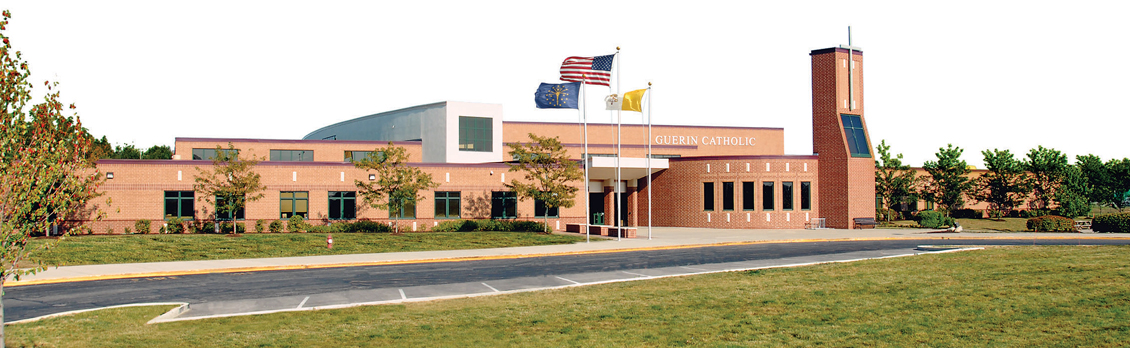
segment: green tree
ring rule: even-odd
[[[31,256],[54,245],[51,241],[29,249],[30,235],[44,232],[59,219],[83,214],[88,202],[99,195],[96,191],[102,180],[91,157],[93,138],[83,127],[77,114],[65,115],[57,83],[45,82],[46,92],[43,101],[32,104],[33,85],[29,80],[30,71],[20,52],[13,50],[8,36],[4,33],[11,13],[5,9],[0,27],[0,106],[0,204],[0,296],[7,278],[16,279],[43,270],[47,265]],[[0,346],[3,346],[3,306],[0,300]]]
[[[875,180],[877,193],[885,210],[884,216],[890,222],[894,206],[904,203],[917,204],[918,188],[920,180],[910,166],[902,163],[903,156],[901,153],[891,157],[890,148],[883,139],[877,147],[877,151],[880,157],[880,161],[876,162]]]
[[[1106,166],[1110,175],[1109,191],[1111,194],[1106,201],[1110,205],[1117,208],[1121,211],[1128,206],[1130,206],[1130,159],[1125,158],[1120,160],[1113,159],[1107,162]]]
[[[113,159],[142,159],[140,150],[136,148],[133,144],[128,144],[122,145],[120,144],[114,148],[114,152],[112,156]]]
[[[169,146],[165,145],[154,145],[145,151],[141,156],[142,159],[171,159],[173,155],[173,151]]]
[[[362,159],[353,161],[355,166],[367,172],[371,170],[376,172],[377,179],[372,182],[354,181],[360,193],[372,207],[389,211],[391,216],[394,212],[399,212],[404,206],[413,205],[420,200],[427,199],[419,191],[432,189],[440,185],[432,180],[431,174],[424,172],[417,167],[412,167],[407,165],[408,156],[405,148],[396,146],[390,141],[387,147],[373,149],[372,155]],[[397,220],[393,219],[394,233],[400,234]]]
[[[1099,204],[1105,204],[1109,202],[1109,198],[1114,195],[1114,189],[1112,186],[1110,169],[1106,165],[1099,157],[1092,154],[1082,156],[1076,156],[1076,166],[1080,169],[1082,174],[1091,190],[1088,198],[1089,202],[1095,202]]]
[[[1068,166],[1063,173],[1062,180],[1056,192],[1054,197],[1058,204],[1058,211],[1059,215],[1070,218],[1087,215],[1090,211],[1090,202],[1088,198],[1091,195],[1092,189],[1079,166]]]
[[[94,139],[91,136],[92,147],[89,153],[88,159],[94,161],[100,159],[111,158],[114,152],[113,148],[105,136],[100,139]]]
[[[198,199],[202,199],[211,204],[217,214],[215,231],[220,232],[220,225],[218,221],[229,218],[233,221],[232,232],[236,233],[238,229],[235,224],[237,212],[244,208],[248,202],[254,202],[264,197],[265,186],[261,183],[260,176],[254,169],[257,164],[264,159],[252,158],[243,160],[231,142],[226,150],[217,145],[212,167],[207,171],[197,167],[198,173],[195,177],[194,190],[199,193]]]
[[[514,191],[521,200],[530,198],[542,201],[547,210],[560,207],[574,207],[577,193],[579,189],[575,183],[583,178],[583,173],[576,162],[570,159],[562,144],[557,137],[542,137],[529,132],[530,144],[517,143],[510,144],[510,154],[517,162],[510,165],[509,171],[519,171],[524,172],[524,182],[514,179],[504,185]],[[546,228],[548,234],[548,212],[544,217]]]
[[[968,175],[971,171],[965,161],[960,159],[963,150],[959,147],[955,147],[948,143],[946,148],[940,148],[936,155],[937,161],[926,161],[923,167],[930,175],[929,183],[926,190],[930,200],[938,204],[941,209],[947,212],[947,217],[952,210],[963,208],[965,193],[972,189],[972,183]]]
[[[1055,199],[1055,194],[1061,183],[1068,166],[1067,156],[1055,149],[1039,147],[1030,150],[1027,155],[1027,159],[1022,167],[1032,176],[1034,198],[1029,204],[1032,209],[1039,209],[1043,210],[1050,209]]]
[[[990,215],[994,218],[999,219],[1005,216],[1011,211],[1022,204],[1031,192],[1031,187],[1028,177],[1022,168],[1021,162],[1017,160],[1009,150],[999,150],[995,149],[982,151],[988,172],[974,180],[974,188],[971,193],[972,198],[980,202],[989,203]]]

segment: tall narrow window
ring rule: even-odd
[[[331,191],[329,194],[329,219],[334,220],[351,220],[356,218],[356,191]]]
[[[841,114],[842,122],[851,157],[871,157],[870,148],[869,149],[866,133],[863,127],[860,116],[847,114]]]
[[[715,206],[715,202],[714,195],[715,195],[713,182],[707,182],[703,184],[703,206],[704,211],[714,211]]]
[[[751,211],[756,209],[755,205],[756,199],[756,195],[755,188],[756,182],[742,182],[742,206],[743,210],[747,211]]]
[[[459,116],[459,151],[466,151],[489,152],[493,151],[493,122],[492,118],[480,117]]]
[[[398,211],[394,211],[390,210],[389,215],[390,219],[416,219],[416,209],[415,202],[404,202]]]
[[[457,191],[453,191],[449,192],[445,191],[437,191],[435,194],[435,218],[460,218],[460,205],[461,193]]]
[[[793,182],[782,182],[782,188],[781,186],[782,196],[782,210],[790,211],[794,209],[794,203]]]
[[[559,217],[559,208],[555,207],[547,209],[544,201],[535,198],[535,217],[542,218],[555,218]]]
[[[723,199],[722,206],[723,204],[722,210],[726,211],[730,211],[734,210],[734,182],[723,182],[722,185],[723,194],[722,201]]]
[[[304,191],[282,191],[280,194],[280,218],[287,219],[293,216],[300,216],[304,219],[308,217],[308,192]]]
[[[763,182],[762,202],[764,211],[770,211],[774,210],[774,182]]]
[[[176,217],[183,219],[194,219],[194,191],[165,191],[165,196],[164,200],[165,206],[165,219]]]
[[[801,182],[801,210],[811,210],[811,182]]]
[[[491,215],[492,219],[510,219],[516,217],[517,203],[517,197],[515,192],[505,191],[497,191],[492,193]]]

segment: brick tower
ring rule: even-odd
[[[875,217],[875,204],[874,159],[864,115],[864,105],[862,52],[856,47],[842,46],[811,51],[812,77],[813,151],[819,158],[819,184],[818,193],[821,217],[826,218],[826,226],[833,228],[852,228],[852,218]]]

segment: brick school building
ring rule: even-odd
[[[234,217],[252,231],[256,220],[280,220],[299,214],[315,225],[351,220],[397,221],[413,230],[424,230],[447,219],[548,219],[550,227],[564,231],[569,224],[694,227],[744,229],[796,229],[815,218],[823,218],[828,228],[852,228],[852,217],[875,217],[874,160],[865,117],[862,53],[855,48],[839,47],[811,51],[813,149],[811,154],[784,155],[783,128],[653,125],[649,136],[647,126],[622,125],[619,180],[616,171],[616,125],[588,123],[588,155],[585,150],[581,123],[505,122],[501,105],[445,101],[374,114],[323,127],[299,139],[175,138],[175,154],[170,160],[100,160],[97,168],[108,177],[99,190],[105,194],[89,207],[106,213],[104,220],[91,223],[95,233],[121,233],[139,219],[153,220],[153,232],[171,216],[200,221],[215,219],[214,207],[193,190],[194,177],[211,166],[217,144],[225,149],[230,142],[244,157],[266,158],[254,168],[266,187],[263,198],[250,203]],[[528,142],[528,133],[559,137],[571,157],[586,163],[588,182],[574,182],[581,190],[574,208],[547,209],[539,202],[520,200],[502,184],[523,174],[508,171],[508,143]],[[427,198],[397,213],[374,209],[359,196],[354,181],[373,181],[372,173],[355,168],[351,161],[391,142],[408,150],[411,165],[431,174],[438,187],[422,194]],[[92,215],[71,218],[78,223]],[[648,158],[649,141],[653,154]]]

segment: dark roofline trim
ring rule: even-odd
[[[316,144],[387,144],[389,141],[355,140],[329,140],[275,139],[236,138],[187,138],[177,137],[174,142],[212,142],[217,141],[222,142],[261,143],[299,144],[307,143]],[[422,144],[422,141],[391,141],[395,145],[417,145]]]
[[[713,126],[691,125],[651,125],[654,127],[688,128],[728,129],[740,129],[763,130],[782,130],[785,128],[779,127],[746,127],[724,126]],[[571,125],[573,126],[580,125],[580,123],[566,122],[547,122],[525,121],[503,121],[503,124],[522,124],[541,125],[545,124],[554,125]],[[632,124],[624,124],[623,127],[646,127],[646,125]],[[610,123],[598,123],[590,122],[589,125],[598,125],[602,126],[611,125],[615,125]]]
[[[827,48],[814,50],[810,51],[810,55],[817,55],[829,53],[834,52],[845,53],[849,53],[849,50],[847,49],[836,47]],[[861,55],[864,53],[860,50],[854,50],[851,52]]]
[[[813,155],[752,155],[748,156],[709,156],[687,157],[668,158],[669,161],[681,162],[682,161],[694,161],[717,160],[753,160],[776,159],[788,159],[811,160],[817,160],[819,156]]]
[[[97,164],[118,165],[176,165],[191,166],[212,165],[212,160],[163,160],[104,159],[96,161]],[[261,161],[258,165],[271,167],[282,166],[305,167],[317,167],[321,166],[330,167],[354,167],[354,164],[349,162],[317,162],[295,161]],[[508,164],[499,162],[477,163],[434,163],[410,162],[406,164],[415,167],[427,167],[431,168],[440,167],[448,167],[461,168],[472,167],[495,168],[509,168]]]

